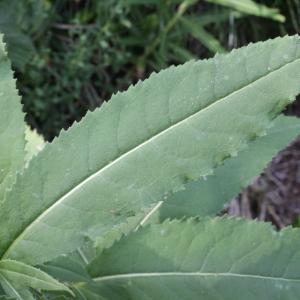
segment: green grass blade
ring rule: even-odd
[[[197,40],[208,49],[213,53],[223,53],[227,52],[226,50],[221,44],[218,39],[217,39],[200,25],[197,26],[197,25],[192,22],[187,18],[182,18],[181,21],[182,24],[185,29],[188,32]]]

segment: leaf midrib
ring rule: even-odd
[[[249,278],[253,279],[268,280],[272,280],[292,282],[300,282],[300,278],[296,279],[281,277],[249,274],[243,274],[227,272],[213,273],[201,272],[162,272],[138,273],[130,273],[114,275],[105,276],[93,278],[94,282],[103,282],[122,279],[144,278],[167,277],[225,277],[232,277],[245,279]]]
[[[132,153],[133,153],[145,145],[169,131],[193,118],[204,111],[205,111],[216,105],[220,102],[225,100],[235,94],[240,92],[245,89],[251,86],[257,82],[270,76],[274,73],[289,66],[290,65],[300,61],[300,57],[290,62],[278,68],[277,68],[265,75],[261,76],[255,80],[219,99],[198,111],[185,118],[180,120],[146,140],[142,143],[136,146],[124,153],[114,160],[111,161],[101,169],[89,176],[84,180],[71,189],[51,205],[41,214],[32,221],[18,236],[10,245],[4,253],[1,259],[5,259],[9,258],[9,254],[11,250],[34,225],[40,221],[43,217],[47,215],[61,203],[71,195],[78,190],[88,182],[94,178],[98,176],[103,172],[108,169],[121,160]],[[295,56],[297,52],[296,50]],[[211,61],[215,62],[214,60]],[[215,82],[215,76],[214,79]]]

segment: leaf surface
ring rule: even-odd
[[[159,217],[161,221],[167,218],[181,218],[186,217],[215,215],[222,209],[224,205],[240,192],[240,190],[249,184],[254,177],[261,173],[263,169],[272,158],[295,138],[300,134],[300,119],[293,117],[280,116],[274,122],[274,126],[268,130],[266,136],[261,137],[252,142],[247,149],[240,152],[237,157],[233,157],[225,161],[223,165],[217,168],[212,176],[192,182],[187,184],[184,190],[171,195],[162,205],[159,211]]]
[[[111,248],[102,253],[90,266],[90,272],[98,286],[98,293],[106,300],[130,299],[165,300],[171,299],[200,300],[224,300],[241,299],[245,300],[284,299],[298,299],[300,288],[300,247],[299,230],[289,228],[277,233],[269,224],[250,221],[219,218],[201,220],[174,221],[148,226],[122,239]]]
[[[15,284],[11,282],[6,278],[0,274],[0,283],[2,286],[7,296],[3,296],[4,299],[23,300],[34,300],[34,298],[30,291],[28,289],[24,288],[20,288],[19,286],[15,286]],[[0,298],[1,300],[1,296]]]
[[[48,274],[57,279],[64,282],[86,282],[91,281],[91,279],[89,275],[83,266],[77,261],[71,257],[62,256],[53,261],[41,266],[41,269]]]
[[[16,172],[22,168],[24,163],[24,153],[25,141],[24,134],[25,130],[24,115],[22,111],[22,107],[11,68],[11,65],[6,53],[5,45],[2,41],[2,35],[0,35],[0,202],[3,201],[5,191],[15,181]]]
[[[276,39],[242,48],[226,55],[218,55],[213,59],[196,62],[192,61],[181,66],[173,67],[152,76],[147,80],[132,87],[127,92],[116,94],[108,104],[86,116],[80,123],[75,125],[34,157],[0,207],[0,256],[25,262],[29,264],[40,264],[62,254],[73,250],[82,244],[87,236],[93,238],[104,235],[117,225],[123,223],[126,219],[152,207],[171,191],[181,190],[187,182],[212,173],[213,168],[238,151],[246,147],[249,141],[262,134],[278,114],[300,91],[300,55],[299,38],[295,36]]]
[[[25,161],[27,162],[31,161],[29,160],[44,148],[45,142],[42,136],[38,134],[36,130],[29,129],[31,128],[27,126],[25,132],[25,138],[26,142],[25,149],[26,156],[25,157]]]

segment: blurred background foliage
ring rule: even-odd
[[[27,113],[27,122],[50,141],[63,128],[69,127],[75,120],[79,120],[88,110],[100,106],[103,101],[107,101],[113,92],[126,89],[130,84],[172,64],[179,64],[191,59],[211,57],[215,52],[224,52],[253,41],[263,40],[280,35],[298,33],[300,26],[300,0],[268,0],[264,1],[254,0],[187,0],[183,1],[173,0],[0,0],[0,30],[4,33],[17,78],[20,91],[23,96],[24,109]]]

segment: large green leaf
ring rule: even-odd
[[[180,218],[198,216],[202,217],[216,214],[222,209],[224,204],[229,201],[244,187],[250,183],[251,179],[258,175],[278,151],[282,149],[296,137],[300,132],[300,119],[293,117],[287,117],[282,115],[275,120],[274,126],[267,130],[266,136],[261,137],[256,140],[246,149],[240,152],[237,157],[233,157],[225,161],[224,165],[217,168],[212,176],[193,182],[188,183],[183,190],[169,196],[167,200],[163,202],[161,206],[157,205],[152,211],[142,214],[127,219],[127,222],[115,227],[106,234],[96,239],[94,247],[98,253],[109,247],[123,235],[135,230],[139,227],[148,223],[159,222],[168,218]],[[64,260],[68,258],[64,256],[57,261],[41,268],[56,278],[62,278],[58,276],[59,272],[53,274],[51,269],[53,265],[63,274],[69,272],[69,268],[65,266]],[[83,260],[90,261],[95,255],[95,249],[92,254]]]
[[[4,44],[2,41],[2,35],[0,35],[0,202],[3,201],[3,196],[5,191],[12,183],[15,179],[16,173],[17,170],[21,169],[24,163],[24,154],[25,140],[24,135],[25,129],[24,116],[21,105],[20,98],[16,89],[15,81],[13,78],[13,74],[11,70],[11,65],[6,53]]]
[[[149,218],[149,222],[157,221],[168,218],[182,218],[190,216],[204,216],[216,214],[222,209],[224,203],[228,201],[239,192],[241,188],[248,184],[253,177],[257,175],[276,153],[294,139],[300,132],[300,120],[293,117],[281,116],[274,121],[274,126],[267,131],[267,135],[256,140],[236,157],[231,158],[225,161],[225,164],[217,168],[214,174],[206,179],[187,184],[184,190],[171,195],[162,205],[158,215],[153,217],[153,215]],[[70,258],[63,256],[57,260],[41,267],[42,269],[52,276],[61,280],[69,282],[74,282],[76,278],[79,282],[86,282],[89,278],[82,269],[74,260],[75,258]],[[119,240],[123,234],[128,234],[139,226],[142,220],[145,220],[147,216],[143,215],[140,216],[128,218],[127,222],[116,227],[107,234],[99,238],[96,243],[96,248],[98,254],[105,249],[111,247],[115,241]],[[91,261],[89,256],[85,261]]]
[[[300,134],[300,121],[298,118],[281,116],[275,120],[273,127],[268,130],[267,135],[260,138],[251,143],[249,147],[243,151],[241,151],[237,157],[233,157],[225,161],[224,165],[218,167],[212,176],[193,182],[187,184],[185,190],[177,192],[169,197],[162,205],[159,212],[161,220],[168,218],[179,218],[197,216],[204,216],[217,214],[222,208],[225,203],[229,201],[240,192],[241,189],[249,184],[254,177],[258,175],[277,152],[282,149],[298,135]]]
[[[100,255],[90,266],[90,272],[98,286],[98,292],[104,299],[111,300],[141,300],[145,299],[176,300],[230,300],[234,299],[253,300],[278,299],[299,299],[300,287],[300,247],[299,230],[289,228],[278,233],[273,230],[269,224],[252,221],[214,218],[203,220],[173,221],[146,227],[122,239],[111,248]]]
[[[104,235],[115,226],[125,221],[128,217],[154,205],[171,191],[182,189],[187,182],[212,173],[213,168],[241,149],[257,136],[264,134],[271,121],[300,91],[300,57],[299,38],[295,36],[275,39],[264,43],[257,43],[225,55],[218,55],[214,59],[187,63],[182,66],[170,68],[131,88],[126,92],[116,94],[109,103],[89,114],[78,124],[74,125],[68,132],[64,132],[53,143],[46,146],[29,164],[0,208],[0,255],[4,258],[19,260],[32,264],[38,264],[74,249],[84,242],[86,235],[92,238]]]

